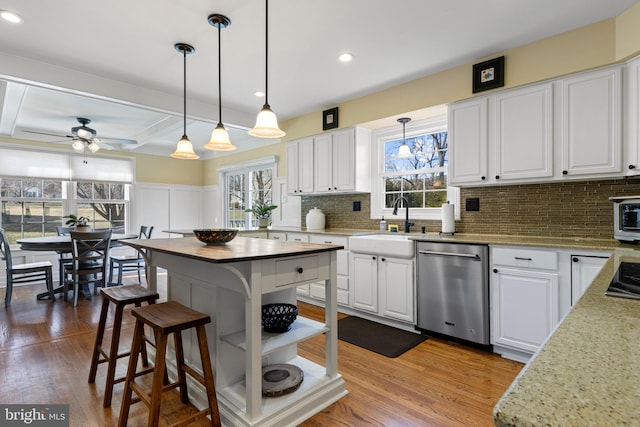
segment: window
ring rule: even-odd
[[[12,245],[19,237],[33,237],[57,234],[55,227],[60,224],[66,195],[64,189],[63,182],[59,180],[11,178],[1,178],[0,183],[0,193],[2,217],[1,223],[6,232],[9,241]]]
[[[445,116],[440,117],[411,122],[406,125],[406,136],[404,142],[401,126],[377,130],[373,135],[375,169],[376,173],[372,193],[372,217],[377,218],[391,214],[396,200],[402,195],[407,199],[412,219],[441,219],[441,206],[449,201],[458,206],[459,192],[457,188],[448,186],[447,180],[448,154],[448,135]],[[410,158],[399,158],[397,155],[399,147],[406,141],[412,153]],[[402,208],[405,202],[401,201]]]
[[[258,226],[258,219],[250,212],[245,211],[253,208],[255,204],[271,205],[272,201],[273,178],[276,171],[276,157],[267,158],[219,169],[222,176],[221,182],[225,182],[225,222],[227,227],[244,229]]]
[[[75,211],[78,216],[84,216],[90,219],[89,226],[94,229],[107,228],[112,228],[116,231],[125,232],[126,216],[128,204],[129,185],[118,183],[90,182],[84,181],[76,183],[76,207]]]
[[[86,164],[83,156],[61,150],[32,149],[9,147],[0,145],[0,169],[4,175],[0,177],[0,207],[2,211],[0,226],[6,230],[10,243],[14,243],[18,238],[56,235],[56,226],[64,225],[64,216],[70,213],[88,217],[92,228],[113,228],[124,231],[127,224],[130,186],[135,174],[135,164],[133,159],[92,156]]]

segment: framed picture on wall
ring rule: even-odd
[[[338,128],[338,106],[330,109],[323,111],[323,130],[327,130],[331,129]]]
[[[499,57],[473,65],[473,93],[475,93],[500,87],[504,86],[504,66],[505,56]]]

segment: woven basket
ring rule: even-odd
[[[295,320],[298,313],[298,309],[296,305],[281,303],[275,303],[271,304],[262,305],[262,326],[266,332],[277,333],[286,332],[291,329],[291,325]]]

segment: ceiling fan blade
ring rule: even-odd
[[[29,130],[23,130],[24,133],[31,133],[43,135],[52,136],[62,138],[76,138],[72,135],[65,135],[55,134],[44,132]]]
[[[104,141],[115,144],[129,145],[133,145],[138,144],[138,140],[124,139],[118,138],[98,137],[93,140]]]
[[[95,138],[91,140],[91,142],[96,143],[101,149],[110,150],[115,150],[115,147],[112,146],[103,142],[102,140],[98,138]]]

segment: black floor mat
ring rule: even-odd
[[[398,356],[427,339],[427,337],[418,334],[388,326],[354,316],[348,316],[338,321],[338,339],[342,340],[388,357],[393,358]]]

